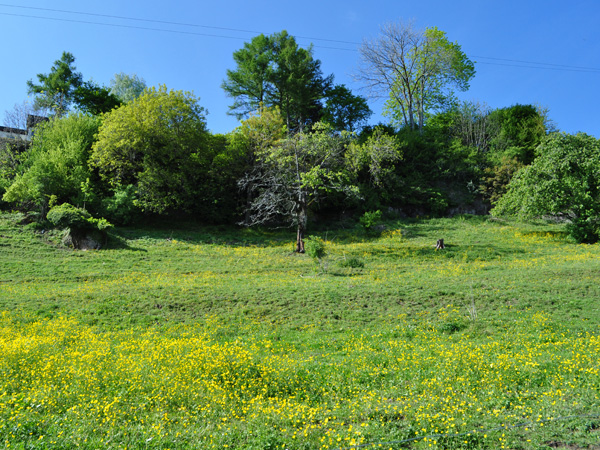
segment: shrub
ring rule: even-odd
[[[125,186],[119,185],[115,187],[113,196],[102,199],[102,207],[103,215],[105,215],[118,224],[127,225],[133,223],[140,212],[139,208],[135,205],[136,197],[136,187],[130,184]]]
[[[365,264],[362,260],[356,257],[350,257],[352,258],[344,259],[340,264],[341,267],[352,268],[364,268]]]
[[[326,255],[326,247],[325,243],[321,238],[317,237],[308,238],[305,246],[305,250],[308,255],[312,258],[318,261],[322,260]]]
[[[566,229],[571,239],[578,243],[586,243],[591,244],[597,242],[600,238],[600,228],[597,220],[590,218],[579,217],[572,220],[571,223],[567,224]]]
[[[111,228],[112,224],[103,218],[93,218],[86,210],[78,208],[68,203],[64,203],[51,208],[47,215],[47,219],[56,226],[62,228],[67,228],[69,231],[65,238],[77,249],[88,247],[97,248],[101,247],[96,237],[105,240],[107,236],[107,230]],[[90,244],[86,241],[95,241]]]
[[[68,203],[64,203],[62,204],[51,208],[47,215],[47,219],[54,225],[61,228],[77,229],[79,230],[92,229],[93,225],[89,220],[93,218],[86,210],[78,208]]]
[[[382,214],[380,210],[372,212],[365,212],[359,220],[360,225],[364,228],[365,231],[369,232],[373,231],[376,226],[381,222]]]

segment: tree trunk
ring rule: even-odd
[[[298,224],[297,231],[297,237],[296,252],[300,253],[304,253],[305,252],[304,245],[304,237],[305,229],[304,225],[299,222]]]
[[[301,253],[305,253],[304,242],[304,237],[306,228],[307,218],[307,207],[306,203],[305,194],[302,192],[299,203],[297,206],[297,237],[296,252]]]

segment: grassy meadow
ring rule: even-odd
[[[7,448],[36,449],[108,448],[115,449],[348,449],[352,448],[419,449],[600,449],[600,246],[570,243],[559,224],[515,223],[483,217],[389,221],[382,235],[369,235],[348,224],[309,231],[325,240],[328,256],[318,264],[307,255],[294,254],[293,232],[218,228],[175,223],[116,230],[107,250],[79,252],[60,247],[60,233],[20,224],[21,215],[4,213],[0,217],[0,443]],[[438,238],[444,238],[448,248],[435,251]]]

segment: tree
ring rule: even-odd
[[[244,223],[251,224],[251,209],[253,198],[255,194],[254,178],[260,178],[260,168],[256,164],[258,155],[268,149],[280,144],[287,134],[287,130],[278,107],[262,108],[258,114],[254,114],[242,122],[240,126],[230,135],[228,147],[238,154],[238,161],[242,161],[244,167],[242,172],[253,173],[242,185],[243,190],[246,196],[245,203],[245,216]]]
[[[91,165],[98,170],[102,179],[115,189],[123,186],[135,185],[137,194],[136,204],[144,210],[161,213],[175,209],[192,210],[203,186],[202,179],[209,167],[211,158],[204,110],[195,96],[188,92],[169,90],[164,86],[147,89],[141,96],[104,116],[91,156]]]
[[[255,164],[252,171],[246,174],[239,182],[241,189],[251,189],[254,194],[247,225],[270,223],[282,220],[297,227],[297,237],[296,250],[304,253],[304,237],[307,225],[309,209],[322,195],[332,191],[340,191],[350,194],[355,194],[356,190],[350,183],[349,173],[344,169],[344,155],[349,142],[347,134],[337,135],[328,125],[317,123],[310,133],[297,133],[271,145],[257,150]]]
[[[491,142],[497,135],[499,131],[499,123],[491,118],[491,109],[488,105],[473,101],[467,101],[461,103],[454,111],[452,129],[453,135],[459,139],[462,145],[475,149],[481,153],[486,153],[490,150]]]
[[[548,215],[562,215],[570,218],[572,222],[569,232],[578,240],[589,242],[596,241],[599,235],[600,211],[600,140],[582,133],[571,135],[563,133],[553,133],[545,138],[535,152],[537,156],[531,165],[523,168],[513,177],[508,186],[508,191],[500,200],[491,212],[495,215],[515,215],[527,218]]]
[[[99,115],[108,112],[122,104],[121,100],[110,92],[106,87],[101,86],[91,80],[83,83],[74,90],[73,95],[73,101],[82,112],[94,115]]]
[[[344,84],[336,86],[328,91],[322,118],[322,121],[328,123],[335,129],[339,131],[347,130],[348,131],[354,131],[370,117],[372,113],[364,97],[354,95]]]
[[[49,74],[37,74],[39,84],[34,84],[32,80],[27,81],[28,93],[36,95],[34,104],[36,108],[49,108],[59,117],[65,114],[73,100],[73,94],[76,88],[82,84],[82,77],[81,73],[77,72],[74,64],[75,58],[70,52],[63,52],[61,58],[55,61]]]
[[[320,119],[322,107],[321,101],[332,84],[332,76],[324,78],[320,67],[321,61],[313,59],[311,46],[307,49],[299,48],[294,38],[285,31],[268,36],[260,35],[254,38],[241,49],[235,52],[233,56],[237,66],[235,70],[227,70],[227,77],[222,86],[226,93],[235,99],[230,109],[230,113],[240,119],[246,117],[252,112],[258,111],[261,104],[265,107],[278,106],[289,131],[300,130]]]
[[[143,93],[147,86],[144,79],[137,76],[136,74],[130,75],[120,72],[122,73],[115,74],[110,83],[110,94],[115,96],[123,103],[128,103],[134,100]]]
[[[422,132],[427,112],[445,106],[453,96],[452,86],[462,91],[468,90],[469,82],[475,73],[474,65],[461,50],[458,44],[449,42],[444,32],[435,28],[428,28],[424,31],[415,30],[410,24],[389,23],[381,27],[380,37],[370,41],[365,40],[359,49],[361,64],[358,79],[364,83],[374,97],[388,97],[386,112],[398,123],[413,129],[418,128]]]
[[[99,126],[99,119],[78,114],[73,114],[60,118],[56,117],[49,122],[38,125],[31,147],[24,155],[21,165],[21,172],[16,177],[3,196],[3,200],[7,202],[19,203],[27,208],[38,207],[43,218],[47,212],[50,200],[54,196],[58,202],[67,202],[75,204],[82,204],[84,200],[82,185],[91,175],[90,169],[88,165],[90,150]]]
[[[498,109],[490,112],[489,120],[497,131],[493,136],[490,143],[491,150],[496,160],[500,160],[508,158],[515,158],[523,164],[529,164],[533,161],[536,149],[546,134],[546,126],[547,120],[535,105],[525,105],[517,104],[510,107]]]
[[[367,139],[363,144],[352,143],[346,155],[347,161],[353,172],[359,173],[364,171],[368,173],[369,183],[378,188],[385,189],[388,184],[388,179],[394,175],[395,168],[395,164],[402,159],[402,153],[400,146],[396,137],[386,133],[382,127],[376,127],[372,134]]]

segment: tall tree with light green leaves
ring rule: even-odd
[[[81,73],[77,72],[74,64],[75,58],[70,52],[63,52],[61,58],[55,61],[48,74],[39,73],[37,76],[39,84],[35,84],[32,80],[27,81],[28,93],[35,95],[34,107],[39,108],[48,108],[53,111],[56,116],[62,116],[68,111],[70,106],[73,101],[73,93],[82,83],[82,77]]]
[[[98,170],[102,179],[116,191],[127,186],[135,186],[136,206],[147,211],[163,213],[176,209],[192,210],[202,196],[203,180],[210,167],[212,156],[204,109],[199,104],[199,99],[189,92],[169,90],[164,85],[158,88],[149,88],[138,98],[105,115],[92,150],[91,165]]]
[[[381,27],[380,37],[372,40],[365,40],[359,49],[361,60],[361,66],[357,78],[362,81],[373,97],[388,98],[384,113],[391,117],[394,123],[422,131],[429,112],[442,109],[452,104],[454,89],[466,91],[475,73],[474,63],[463,53],[459,44],[450,42],[444,32],[435,27],[417,31],[411,24],[389,23]]]
[[[60,118],[56,117],[47,122],[40,123],[36,129],[31,148],[21,155],[18,173],[2,197],[4,201],[17,204],[25,209],[38,209],[42,217],[47,213],[51,198],[55,198],[58,203],[66,202],[83,206],[85,196],[81,186],[92,176],[88,162],[92,145],[100,123],[99,118],[78,114],[70,114]]]

